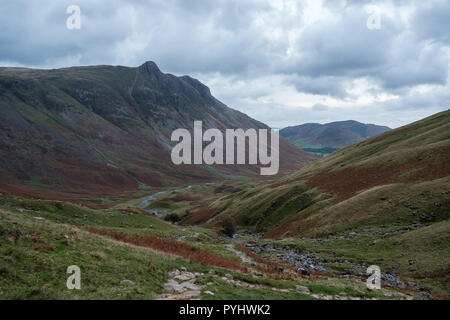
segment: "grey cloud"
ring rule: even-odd
[[[38,66],[52,66],[52,61],[78,55],[82,57],[80,63],[88,64],[102,61],[111,62],[113,58],[110,51],[111,45],[125,38],[130,30],[123,22],[114,5],[118,1],[112,1],[109,6],[104,6],[100,8],[100,4],[87,1],[79,1],[82,11],[82,31],[71,31],[66,28],[66,20],[69,16],[66,12],[66,8],[74,2],[52,0],[46,1],[46,5],[41,2],[33,2],[21,0],[12,2],[0,2],[0,11],[4,13],[7,18],[0,21],[0,42],[2,49],[0,53],[0,60],[15,62],[25,65]]]
[[[383,78],[381,77],[385,87],[394,89],[399,87],[423,84],[438,84],[445,85],[448,74],[448,67],[449,59],[448,55],[443,48],[433,44],[419,44],[409,40],[404,41],[398,40],[396,45],[401,47],[402,51],[391,53],[389,61],[386,65]]]
[[[300,37],[298,44],[299,57],[297,61],[289,61],[284,69],[315,77],[325,79],[324,86],[329,76],[350,78],[361,77],[371,77],[387,89],[394,89],[422,84],[445,84],[448,72],[449,56],[441,46],[424,42],[419,39],[414,35],[404,30],[402,25],[384,16],[382,18],[382,26],[380,30],[369,30],[366,26],[367,13],[360,7],[352,7],[341,15],[324,22],[314,24],[306,29]],[[333,90],[333,85],[328,93],[339,95],[342,91]]]
[[[293,75],[286,77],[285,83],[289,84],[294,85],[296,89],[300,92],[305,92],[313,94],[324,95],[328,95],[343,98],[347,95],[344,84],[347,79],[343,77],[327,76],[301,76]]]
[[[412,21],[414,32],[423,39],[428,39],[446,44],[450,44],[450,2],[445,0],[439,0],[437,1],[424,1],[415,11]]]
[[[393,24],[389,23],[389,20],[383,21],[383,27],[379,30],[369,30],[366,25],[368,14],[361,8],[351,8],[339,15],[334,16],[328,20],[318,22],[310,26],[303,32],[299,38],[298,44],[299,58],[296,62],[299,73],[311,75],[330,76],[358,76],[365,75],[373,69],[379,68],[388,58],[387,48],[391,47],[394,39],[393,35],[398,32]],[[293,67],[288,64],[287,69]]]
[[[350,2],[333,3],[332,8],[336,11],[329,19],[317,21],[297,35],[296,49],[292,57],[285,54],[290,42],[287,36],[269,39],[263,25],[256,23],[265,13],[286,33],[301,26],[302,21],[283,12],[277,12],[266,3],[259,1],[205,1],[195,0],[191,1],[173,0],[165,2],[155,1],[131,1],[117,0],[103,3],[84,0],[79,2],[83,16],[82,31],[70,31],[65,28],[66,8],[72,1],[47,0],[44,7],[41,2],[22,1],[1,3],[3,13],[8,11],[8,18],[0,22],[2,50],[0,60],[14,62],[25,65],[51,64],[52,60],[69,56],[80,56],[79,64],[130,64],[137,65],[147,60],[154,60],[165,70],[179,74],[218,72],[229,75],[290,73],[299,77],[296,86],[299,90],[315,94],[323,93],[340,97],[345,93],[341,84],[334,84],[329,80],[362,77],[372,77],[388,89],[427,83],[445,83],[448,57],[439,45],[430,46],[413,35],[408,35],[403,24],[383,16],[381,30],[370,30],[365,26],[368,15],[363,6]],[[423,21],[420,15],[416,20]]]
[[[320,111],[318,112],[328,111],[329,109],[329,107],[325,105],[321,104],[315,104],[312,108],[313,111]]]
[[[246,0],[169,0],[165,1],[149,0],[114,0],[108,1],[76,0],[82,11],[82,30],[68,31],[65,26],[67,6],[73,4],[73,0],[51,0],[35,1],[17,0],[0,2],[0,11],[4,15],[0,21],[0,63],[38,67],[60,67],[70,65],[105,64],[139,65],[148,60],[154,60],[163,71],[178,74],[194,74],[208,83],[210,74],[216,74],[228,88],[211,87],[225,103],[269,123],[283,123],[296,124],[302,121],[290,108],[276,103],[261,104],[261,99],[291,86],[300,92],[346,100],[356,98],[348,90],[353,80],[365,78],[377,87],[367,89],[373,94],[392,93],[400,97],[383,105],[377,103],[345,109],[318,104],[314,107],[301,109],[308,121],[331,121],[343,117],[361,116],[375,112],[381,117],[391,112],[401,115],[408,110],[417,115],[448,106],[449,76],[450,6],[449,1],[386,1],[395,5],[396,10],[410,10],[414,13],[408,21],[400,19],[397,13],[382,15],[382,30],[369,30],[366,26],[368,14],[363,7],[368,4],[383,5],[384,1],[324,1],[332,15],[326,19],[321,18],[307,26],[301,15],[305,2],[292,2],[298,6],[299,14],[295,14],[288,6],[275,8],[268,1]],[[422,95],[413,94],[412,89],[418,85],[434,85],[433,89]],[[277,77],[282,80],[276,85],[259,80]],[[241,78],[242,84],[234,86]]]

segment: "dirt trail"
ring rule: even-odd
[[[294,267],[288,272],[295,274],[295,270],[300,274],[305,275],[309,278],[310,272],[316,274],[329,274],[330,277],[340,277],[329,272],[322,263],[320,257],[312,252],[298,252],[286,246],[278,246],[275,244],[270,245],[260,241],[260,235],[256,234],[245,233],[236,235],[232,239],[224,238],[226,242],[222,244],[224,248],[239,258],[243,264],[247,265],[252,274],[258,277],[263,276],[257,270],[259,266],[264,266],[252,258],[247,253],[234,246],[237,244],[243,246],[254,254],[274,263],[275,264],[288,265]],[[206,290],[208,286],[198,284],[199,277],[201,278],[204,274],[188,272],[184,267],[181,271],[175,270],[169,273],[169,279],[165,285],[165,294],[160,295],[157,299],[201,299],[202,294],[214,295],[214,293]],[[263,287],[275,290],[280,290],[288,292],[291,290],[297,290],[303,293],[310,294],[312,298],[325,299],[348,299],[355,300],[359,297],[350,297],[319,295],[310,293],[308,288],[301,286],[295,289],[281,289],[273,287],[254,285],[241,281],[232,280],[232,277],[221,277],[226,282],[238,286],[250,288],[256,288]],[[162,195],[171,192],[179,192],[184,189],[189,189],[193,187],[190,185],[185,188],[172,190],[164,190],[148,196],[139,203],[138,208],[157,215],[156,210],[145,210],[148,206]],[[402,299],[409,299],[413,296],[403,295]],[[395,278],[393,280],[397,285],[399,280]],[[352,281],[352,274],[347,278]]]

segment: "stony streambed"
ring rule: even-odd
[[[300,252],[288,246],[277,246],[261,243],[259,234],[250,234],[235,234],[233,238],[234,241],[244,246],[254,253],[272,261],[280,262],[295,266],[302,274],[307,274],[311,271],[328,272],[332,271],[325,265],[330,262],[336,264],[342,263],[346,265],[345,271],[338,274],[344,277],[367,277],[366,272],[368,265],[358,264],[347,260],[341,261],[325,261],[318,255],[313,252]],[[381,277],[381,281],[388,284],[402,289],[409,287],[420,289],[418,283],[401,281],[395,274],[386,273],[382,272]]]

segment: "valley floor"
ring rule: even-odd
[[[179,196],[182,200],[199,201],[187,197],[204,193],[215,196],[211,190],[217,190],[217,186],[207,185],[168,190],[155,196],[127,202],[107,210],[93,210],[63,202],[0,197],[0,299],[288,299],[292,300],[311,299],[333,299],[346,300],[369,299],[425,299],[445,297],[445,290],[438,286],[425,288],[420,284],[405,282],[388,273],[383,273],[382,290],[367,290],[365,279],[365,265],[344,256],[332,259],[326,257],[329,250],[328,246],[319,247],[320,240],[302,240],[288,239],[280,241],[261,239],[260,235],[241,230],[232,238],[220,235],[215,228],[177,225],[164,221],[163,216],[174,210],[174,205],[165,203],[167,207],[157,210],[151,206],[164,206],[164,202],[154,204],[162,195]],[[66,288],[67,268],[72,264],[81,268],[81,290],[70,290]],[[182,201],[175,204],[177,210],[187,210]],[[353,274],[347,272],[355,268]]]

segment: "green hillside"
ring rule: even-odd
[[[442,206],[437,206],[434,211],[444,211],[448,190],[450,147],[450,111],[446,111],[404,127],[393,130],[345,148],[298,171],[272,183],[245,190],[231,197],[219,199],[214,205],[226,212],[232,214],[242,223],[253,227],[257,230],[267,232],[277,230],[277,236],[308,233],[325,234],[338,227],[335,218],[324,212],[331,209],[333,215],[337,215],[340,208],[344,211],[345,229],[351,229],[352,212],[360,210],[357,206],[361,205],[367,212],[358,214],[359,219],[382,220],[404,210],[400,209],[405,197],[422,205],[421,210],[425,214],[427,203],[439,202]],[[411,191],[423,196],[410,198]],[[284,220],[293,216],[292,220],[283,225]],[[436,214],[435,220],[446,218]],[[332,229],[326,231],[325,225]],[[327,219],[334,220],[328,224]]]
[[[309,248],[326,256],[341,256],[343,260],[358,262],[372,260],[409,279],[424,279],[443,288],[450,288],[448,273],[450,263],[450,226],[448,222],[450,217],[450,111],[448,110],[412,124],[396,129],[347,147],[296,172],[268,184],[255,186],[216,200],[209,205],[217,210],[217,215],[211,218],[210,222],[222,215],[230,215],[241,225],[254,231],[263,233],[268,242],[281,239],[304,249]],[[340,265],[335,267],[340,270],[349,269]]]
[[[269,181],[226,181],[160,189],[158,193],[139,199],[122,201],[108,209],[94,210],[64,202],[14,198],[0,194],[0,298],[9,299],[148,299],[389,299],[447,298],[450,293],[450,225],[449,220],[450,198],[449,158],[450,154],[450,111],[445,111],[423,120],[350,146],[281,179]],[[65,289],[66,267],[73,264],[81,266],[84,284],[80,292]],[[365,285],[366,269],[370,264],[381,267],[383,288],[378,291],[367,290]],[[191,277],[187,289],[174,288],[177,269],[185,277]],[[177,224],[163,220],[175,213],[180,220]],[[228,222],[234,237],[226,237],[224,220]]]
[[[352,120],[340,121],[324,124],[312,123],[308,123],[296,126],[291,126],[280,130],[280,135],[293,143],[304,151],[310,152],[322,157],[334,152],[344,147],[390,130],[390,127],[362,123]]]
[[[415,293],[405,290],[386,288],[377,292],[366,290],[363,282],[351,279],[330,279],[326,276],[308,279],[296,274],[294,270],[288,270],[282,275],[273,269],[269,262],[262,260],[255,262],[230,239],[216,234],[213,230],[196,227],[183,227],[171,224],[136,210],[109,209],[95,211],[71,204],[57,201],[43,201],[0,197],[0,299],[106,299],[110,300],[135,299],[252,299],[260,300],[349,299],[411,299]],[[71,291],[66,287],[67,269],[70,265],[79,266],[81,271],[81,289]],[[307,292],[296,290],[297,285],[301,285]],[[176,279],[177,272],[185,281]],[[188,286],[180,291],[179,285]],[[171,286],[176,283],[175,290]]]

